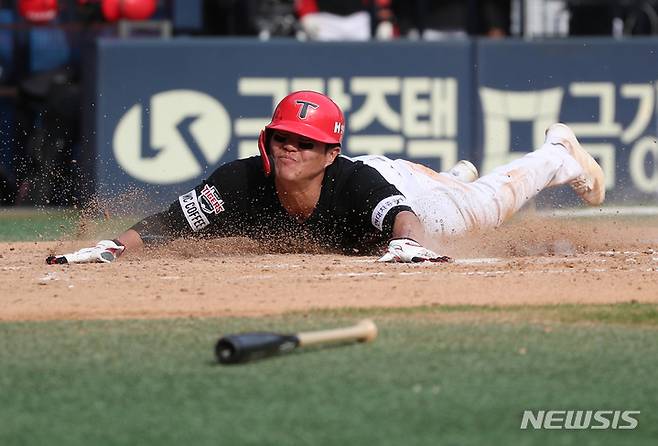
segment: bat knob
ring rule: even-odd
[[[236,351],[234,345],[230,342],[228,342],[224,339],[220,339],[216,346],[215,352],[217,358],[220,363],[233,363],[235,358]]]
[[[364,335],[360,339],[360,341],[365,342],[370,342],[374,340],[378,335],[378,331],[377,327],[374,322],[370,319],[363,319],[356,325],[360,327],[364,330]]]

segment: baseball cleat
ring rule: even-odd
[[[446,173],[454,177],[458,180],[465,183],[469,183],[474,181],[479,178],[479,174],[477,169],[470,161],[464,160],[460,160],[450,169]]]
[[[591,155],[581,146],[572,130],[566,125],[561,123],[557,123],[550,126],[546,132],[546,140],[548,143],[561,145],[566,148],[569,153],[582,167],[583,173],[569,183],[572,188],[587,204],[595,206],[601,204],[605,198],[605,188],[604,175],[601,167]]]

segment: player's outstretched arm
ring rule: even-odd
[[[237,186],[232,188],[239,190],[245,181],[245,165],[239,160],[224,165],[219,168],[205,181],[171,203],[167,209],[144,218],[112,240],[102,240],[93,247],[82,249],[72,253],[60,255],[51,255],[45,260],[49,264],[78,263],[110,263],[127,251],[131,252],[140,248],[144,245],[155,245],[167,242],[177,238],[194,235],[197,231],[204,230],[208,226],[217,223],[218,214],[225,215],[223,206],[224,202],[220,199],[217,189],[220,180],[227,182],[237,182]],[[259,160],[258,169],[262,168]],[[201,201],[206,207],[202,207]]]
[[[109,263],[115,261],[125,250],[132,251],[141,248],[144,244],[140,235],[132,228],[125,231],[115,239],[111,240],[100,240],[94,247],[84,248],[71,253],[60,255],[51,255],[46,258],[46,264],[52,264],[83,263]]]
[[[413,213],[408,211],[401,211],[396,215],[393,230],[393,237],[390,241],[386,253],[377,261],[384,262],[398,262],[413,263],[429,261],[432,262],[450,262],[452,259],[446,256],[441,256],[430,250],[423,247],[428,238],[424,228],[417,216]]]

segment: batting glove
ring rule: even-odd
[[[69,254],[47,257],[46,262],[48,264],[86,263],[108,263],[112,262],[121,255],[125,248],[118,241],[108,240],[101,240],[94,248],[85,248]]]
[[[428,261],[431,262],[439,262],[443,263],[453,261],[450,257],[444,256],[440,256],[432,251],[423,247],[413,239],[403,238],[393,239],[389,242],[387,252],[377,262],[391,262],[416,263]]]

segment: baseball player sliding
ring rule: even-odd
[[[111,262],[127,251],[135,250],[144,245],[189,235],[245,236],[260,240],[275,239],[280,240],[299,239],[336,251],[353,254],[372,254],[388,246],[379,262],[443,262],[451,260],[426,248],[433,237],[464,233],[473,229],[493,228],[501,224],[544,188],[569,183],[580,197],[591,206],[603,203],[605,193],[602,169],[581,146],[572,131],[565,124],[554,124],[547,130],[545,142],[540,148],[478,179],[476,169],[469,162],[460,162],[451,173],[438,173],[414,163],[377,156],[349,158],[340,155],[345,122],[341,109],[328,96],[312,91],[297,91],[284,98],[277,106],[270,122],[260,134],[259,143],[260,156],[233,161],[220,167],[205,181],[180,197],[165,210],[145,218],[112,240],[101,240],[95,247],[82,249],[74,253],[48,257],[48,264],[95,262]]]

